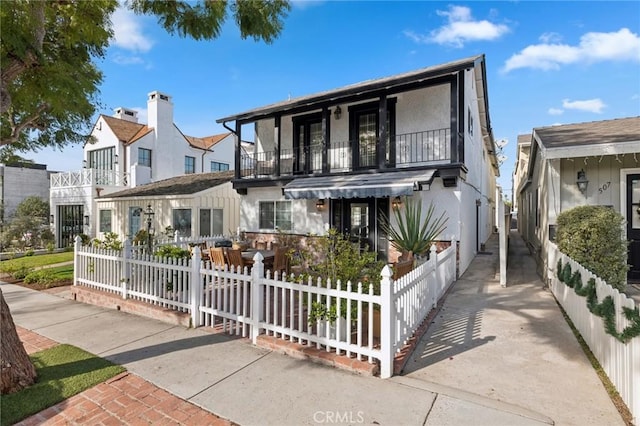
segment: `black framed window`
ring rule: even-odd
[[[195,157],[187,156],[185,156],[185,174],[191,174],[195,173]]]
[[[87,153],[88,159],[88,166],[90,169],[107,170],[114,170],[115,151],[115,147],[106,148],[90,151]]]
[[[267,201],[259,203],[259,225],[260,229],[269,229],[292,230],[292,207],[290,201]]]
[[[138,164],[141,166],[151,167],[151,151],[150,149],[142,148],[138,148]]]
[[[378,158],[378,141],[380,137],[379,108],[379,102],[372,102],[364,104],[356,105],[349,107],[349,118],[350,122],[349,129],[349,139],[352,143],[353,169],[366,169],[377,168],[379,163]],[[386,137],[384,141],[384,152],[385,164],[388,166],[395,166],[395,114],[396,98],[387,98]]]
[[[200,215],[199,219],[200,223],[200,236],[204,236],[223,235],[223,209],[200,209]]]
[[[322,159],[324,140],[324,135],[322,127],[322,113],[315,113],[302,116],[294,117],[294,139],[293,143],[295,160],[294,161],[294,173],[310,173],[322,171]]]

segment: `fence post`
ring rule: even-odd
[[[453,248],[454,254],[453,252],[452,270],[452,283],[456,281],[457,281],[457,273],[458,257],[458,253],[457,242],[454,238],[453,240],[452,238],[451,245]]]
[[[380,378],[390,378],[393,374],[394,355],[393,336],[394,329],[393,306],[393,281],[391,278],[393,273],[389,265],[386,265],[381,272],[381,281],[380,285],[381,289],[381,367]]]
[[[432,260],[434,265],[434,275],[436,283],[435,282],[434,290],[432,293],[432,307],[436,309],[440,291],[445,288],[442,282],[442,277],[439,271],[438,265],[437,250],[436,245],[432,243],[430,250],[430,260]]]
[[[254,257],[254,262],[251,273],[251,307],[250,320],[251,327],[250,334],[253,345],[257,344],[257,338],[260,332],[259,324],[264,315],[264,289],[261,282],[264,276],[264,256],[258,251]]]
[[[189,279],[190,302],[191,316],[191,321],[192,327],[196,328],[200,326],[200,312],[199,308],[201,303],[202,293],[202,281],[200,276],[201,258],[201,252],[199,246],[194,246],[192,251],[191,264],[191,271]]]
[[[131,274],[131,265],[130,260],[132,256],[133,247],[131,241],[128,237],[124,242],[123,250],[122,267],[121,265],[122,271],[121,283],[122,289],[122,295],[123,299],[128,299],[128,287],[130,282]]]
[[[80,262],[80,257],[78,253],[81,248],[81,240],[80,236],[76,236],[74,240],[74,264],[73,281],[73,285],[76,286],[77,284],[78,272],[80,269],[79,260]]]

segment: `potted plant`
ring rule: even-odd
[[[325,301],[319,302],[314,300],[308,312],[308,322],[309,326],[315,326],[319,337],[325,337],[328,322],[329,326],[329,332],[327,337],[331,339],[336,339],[337,335],[337,324],[338,320],[337,305],[335,304],[328,307]],[[346,341],[347,332],[350,332],[350,327],[347,326],[350,321],[346,321],[346,304],[341,310],[340,341]]]

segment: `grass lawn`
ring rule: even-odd
[[[14,268],[19,265],[31,268],[39,267],[59,263],[70,261],[73,261],[74,254],[71,250],[70,252],[55,253],[42,255],[26,256],[14,259],[7,260],[0,262],[0,271],[7,268]]]
[[[124,371],[124,368],[71,345],[63,344],[41,351],[30,356],[37,370],[38,378],[35,384],[16,393],[4,395],[0,398],[1,426],[10,425],[94,386]]]

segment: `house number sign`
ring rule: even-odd
[[[603,184],[603,185],[598,188],[599,193],[601,194],[607,190],[608,189],[609,189],[611,183],[610,181]]]

